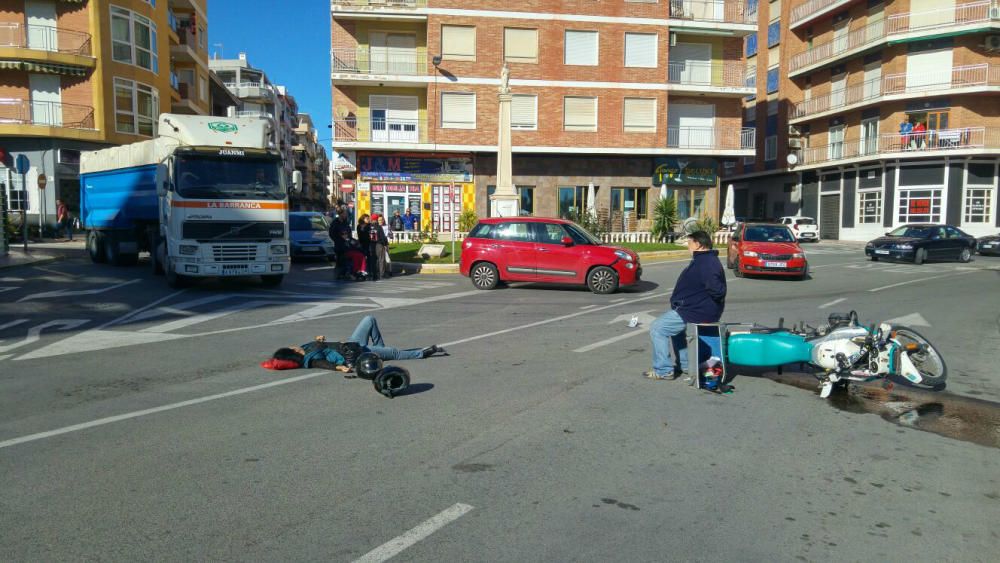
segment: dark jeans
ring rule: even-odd
[[[72,220],[64,220],[61,225],[67,239],[71,241],[73,240],[73,224]]]

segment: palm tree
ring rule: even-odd
[[[674,231],[674,226],[678,223],[677,206],[676,201],[674,197],[666,197],[658,200],[654,208],[651,232],[655,239],[662,242],[667,239],[668,235]]]

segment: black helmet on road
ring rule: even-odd
[[[410,385],[410,376],[408,371],[404,368],[398,366],[388,365],[383,368],[381,372],[373,381],[373,385],[376,391],[390,398],[400,394]]]
[[[373,352],[367,352],[360,355],[355,362],[355,369],[358,377],[367,380],[373,380],[383,371],[383,360]]]

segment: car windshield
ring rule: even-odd
[[[888,233],[888,236],[897,237],[903,237],[923,239],[929,238],[938,231],[936,227],[912,226],[903,226],[905,227],[900,227]]]
[[[801,218],[796,220],[796,224],[799,225],[815,225],[815,223],[814,219],[810,218]]]
[[[290,231],[318,231],[325,232],[328,230],[328,226],[323,216],[319,215],[289,215]]]
[[[582,227],[574,223],[564,224],[570,236],[576,244],[581,244],[600,245],[602,244],[597,238]]]
[[[752,226],[746,228],[743,239],[749,242],[794,242],[795,239],[787,228],[782,226]]]
[[[175,182],[177,193],[184,198],[242,199],[284,199],[286,191],[280,160],[276,157],[254,158],[194,154],[180,156],[176,159]]]

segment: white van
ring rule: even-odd
[[[806,241],[819,242],[820,238],[819,233],[819,228],[814,218],[801,216],[788,216],[780,218],[779,222],[784,225],[788,226],[799,241]]]

